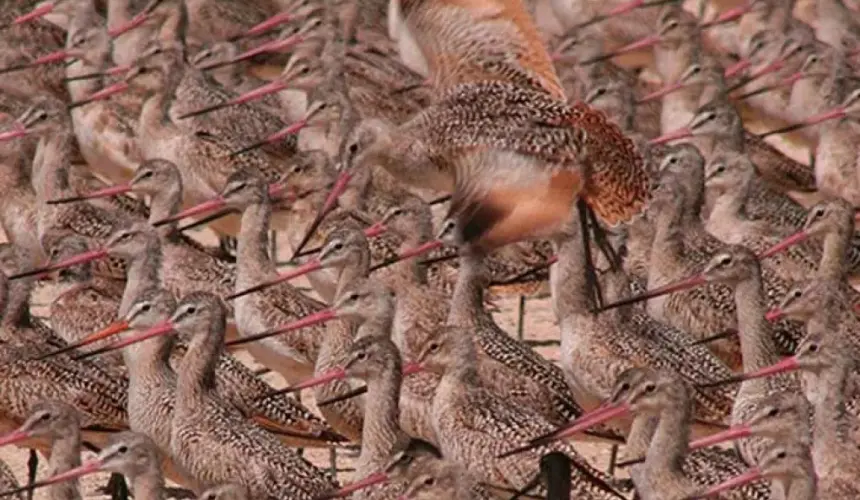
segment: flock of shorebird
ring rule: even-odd
[[[29,483],[22,486],[0,461],[0,496],[30,497],[44,485],[56,499],[81,498],[77,478],[100,471],[111,471],[110,495],[145,499],[187,494],[207,499],[423,499],[544,498],[678,500],[705,498],[804,500],[860,498],[860,295],[847,280],[860,270],[860,240],[854,226],[860,201],[860,8],[846,0],[746,0],[685,3],[677,0],[148,0],[10,0],[0,14],[0,221],[8,242],[0,245],[0,442],[30,449]],[[552,362],[498,326],[491,313],[494,298],[544,294],[546,281],[560,332],[560,364]],[[360,443],[355,482],[343,485],[303,456],[303,448],[341,448]],[[574,446],[586,440],[612,446],[610,471],[596,469]],[[809,162],[796,161],[763,139],[787,133],[810,147]],[[241,349],[289,384],[278,391],[231,354]],[[209,247],[186,233],[207,223],[221,244]],[[46,319],[31,313],[33,289],[51,300]],[[753,111],[771,130],[754,134],[740,117]],[[310,389],[319,411],[310,411],[294,395]],[[40,452],[50,461],[49,476],[36,479]],[[288,263],[277,261],[278,247],[293,251]],[[290,283],[303,275],[310,289]],[[817,198],[810,208],[795,200]]]

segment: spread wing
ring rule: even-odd
[[[411,38],[425,59],[435,90],[444,91],[462,83],[486,80],[509,81],[525,79],[533,82],[539,88],[560,100],[565,100],[564,92],[536,27],[522,0],[401,0],[401,8],[403,19],[401,36]]]

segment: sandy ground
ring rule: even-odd
[[[550,342],[559,340],[559,333],[548,299],[530,299],[525,302],[524,324],[518,329],[518,314],[519,300],[512,298],[499,300],[497,304],[499,310],[494,316],[499,325],[512,335],[518,336],[518,331],[522,331],[524,340],[538,341],[541,345],[536,349],[547,358],[557,361],[559,353],[556,345],[544,345]],[[340,482],[348,482],[354,479],[351,469],[354,453],[343,449],[334,451],[320,449],[305,451],[305,455],[318,466],[326,468],[337,468]],[[0,459],[9,464],[22,484],[26,481],[28,452],[24,449],[7,448],[0,450]],[[610,445],[591,443],[574,443],[580,452],[599,468],[607,469],[610,459]],[[82,492],[85,498],[109,498],[98,493],[97,489],[107,483],[108,474],[100,474],[82,480]],[[782,138],[773,138],[774,143],[793,158],[806,162],[806,148],[786,141]],[[753,131],[763,131],[773,127],[773,123],[765,123],[753,118],[745,123]],[[276,374],[268,373],[263,376],[274,387],[284,387],[284,380]],[[43,316],[45,309],[41,306],[48,303],[49,297],[35,296],[33,302],[40,305],[33,310],[38,315]],[[239,353],[239,358],[254,368],[261,368],[251,358],[243,353]],[[40,461],[37,478],[45,477],[47,471],[45,459]],[[45,489],[35,492],[34,498],[38,499],[49,498]],[[303,402],[310,407],[315,409],[312,397],[304,397]],[[200,232],[201,241],[211,240],[211,234]],[[624,62],[636,64],[636,59],[628,59]],[[807,199],[802,201],[806,204],[815,200]],[[0,241],[6,240],[0,231]],[[85,459],[92,454],[86,452]]]

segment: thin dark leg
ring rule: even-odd
[[[588,212],[589,219],[594,236],[595,242],[610,264],[611,271],[616,271],[620,269],[621,260],[608,240],[606,233],[599,224],[595,214],[589,207]]]
[[[27,485],[32,486],[35,480],[37,474],[38,464],[39,460],[37,451],[34,449],[29,449],[29,455],[27,464],[28,470],[28,480]],[[27,490],[27,500],[32,500],[33,496],[33,488]]]
[[[617,463],[617,458],[619,447],[617,444],[613,444],[611,448],[610,460],[608,468],[608,474],[613,475],[615,474]]]
[[[592,291],[595,310],[599,310],[603,305],[602,295],[597,278],[593,257],[591,253],[589,224],[588,221],[588,213],[589,209],[584,200],[580,199],[577,202],[581,229],[582,241],[586,264],[585,273],[585,277],[587,285]]]
[[[517,336],[518,340],[523,341],[524,337],[524,324],[525,306],[526,300],[525,296],[521,295],[519,297],[518,309],[517,332]]]
[[[112,500],[128,500],[129,496],[129,491],[124,476],[120,474],[114,473],[111,475],[107,485],[107,489],[110,495]]]

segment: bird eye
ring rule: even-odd
[[[731,264],[732,260],[732,257],[730,256],[725,256],[721,258],[720,262],[722,265],[726,265]]]
[[[676,157],[673,156],[669,158],[668,162],[670,165],[674,165],[677,164],[678,161]]]
[[[648,393],[653,393],[656,389],[656,388],[655,384],[651,383],[650,382],[647,386],[646,384],[645,391]]]
[[[725,165],[725,164],[720,163],[715,169],[715,173],[720,174],[724,172],[726,168]]]
[[[782,459],[786,458],[787,454],[783,451],[777,453],[776,457],[780,459]]]
[[[349,152],[354,154],[355,153],[357,152],[359,147],[357,143],[354,142],[350,144],[348,148]]]
[[[368,356],[366,352],[365,351],[361,351],[356,355],[356,359],[361,361],[366,360]]]
[[[808,347],[808,351],[814,353],[818,351],[819,349],[819,348],[818,344],[812,344]]]
[[[141,180],[150,178],[153,176],[153,172],[151,171],[147,171],[140,175],[139,179],[141,179]]]
[[[128,448],[126,445],[122,445],[117,449],[118,453],[123,454],[127,452],[128,452]]]
[[[626,391],[630,389],[630,385],[628,382],[624,382],[620,387],[621,392],[622,391]]]
[[[354,302],[358,300],[359,298],[359,297],[358,293],[353,292],[348,296],[348,300]]]
[[[432,352],[437,352],[440,348],[441,347],[439,343],[435,342],[434,342],[429,345],[429,350]]]
[[[795,289],[794,291],[793,289],[792,296],[795,298],[800,298],[802,295],[802,291],[799,289]]]
[[[691,74],[698,74],[701,70],[702,69],[698,66],[693,66],[691,69]]]
[[[815,210],[814,215],[817,217],[822,217],[825,215],[825,211],[823,207],[817,207]]]
[[[424,485],[429,486],[433,486],[435,483],[435,478],[431,477],[427,477],[424,481]]]
[[[124,233],[120,236],[119,240],[122,241],[124,241],[130,239],[131,237],[131,233]]]
[[[197,312],[197,308],[195,306],[191,306],[186,309],[186,313],[189,314],[194,314]]]
[[[143,312],[147,312],[151,310],[151,305],[147,303],[141,306],[141,311]]]
[[[51,414],[47,412],[45,413],[43,413],[40,417],[41,420],[46,421],[50,419],[51,418]]]
[[[778,416],[779,412],[778,408],[772,408],[767,414],[767,416],[772,417]]]
[[[333,245],[333,249],[338,251],[343,249],[344,246],[343,243],[338,241]]]

